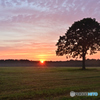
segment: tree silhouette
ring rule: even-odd
[[[64,36],[60,36],[60,37],[56,45],[58,47],[56,53],[56,55],[61,56],[63,56],[65,54],[67,58],[71,57],[76,58],[82,58],[83,62],[82,60],[82,69],[85,69],[85,60],[86,54],[90,53],[89,54],[91,55],[94,54],[96,50],[100,50],[100,23],[98,23],[95,19],[89,18],[85,18],[81,20],[73,23],[71,27],[70,26],[67,32],[66,32]]]

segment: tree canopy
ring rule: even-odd
[[[95,19],[89,18],[85,18],[79,21],[73,23],[75,24],[71,24],[73,25],[70,27],[69,28],[65,34],[64,36],[60,36],[60,37],[56,45],[58,47],[56,53],[56,55],[61,56],[66,55],[67,58],[71,57],[76,58],[80,57],[81,58],[82,56],[83,60],[83,69],[85,69],[85,57],[87,53],[88,55],[88,49],[91,56],[92,54],[96,53],[96,50],[100,50],[100,23],[98,23]]]

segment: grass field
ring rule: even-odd
[[[0,100],[100,100],[100,69],[99,67],[93,68],[88,68],[85,70],[81,70],[80,68],[64,67],[48,67],[44,68],[28,67],[0,67]],[[85,92],[98,92],[99,95],[96,97],[89,97],[83,96],[77,97],[79,96],[71,97],[70,96],[70,91]]]

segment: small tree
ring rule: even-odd
[[[100,50],[100,23],[99,23],[94,19],[89,18],[85,18],[81,20],[76,22],[73,24],[72,25],[65,34],[64,36],[60,36],[60,37],[56,45],[58,47],[56,53],[56,55],[61,56],[63,56],[65,54],[67,58],[71,57],[76,58],[80,57],[80,58],[82,57],[83,58],[82,69],[85,69],[85,61],[86,53],[87,55],[89,50],[90,55],[94,54],[96,50]]]

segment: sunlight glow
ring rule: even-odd
[[[40,60],[40,64],[41,62],[43,65],[44,61],[45,60]]]

